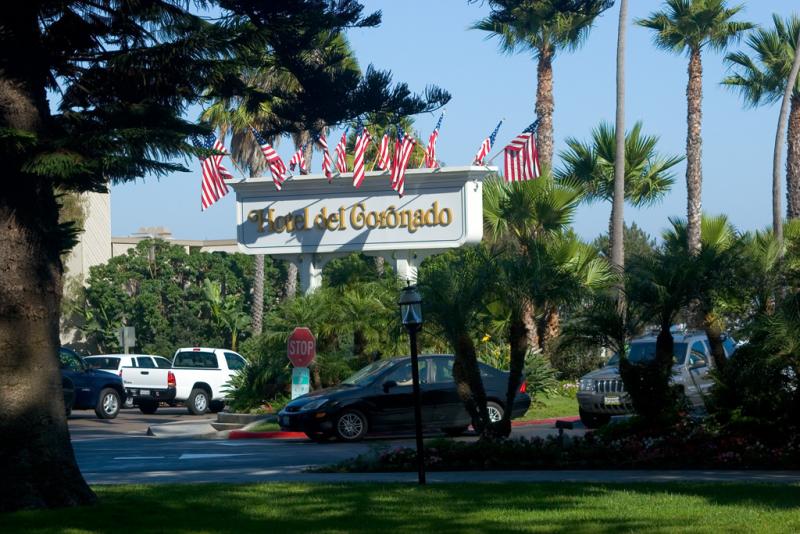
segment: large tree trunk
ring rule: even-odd
[[[59,339],[58,327],[62,284],[62,271],[58,247],[53,238],[58,209],[52,190],[45,184],[37,184],[27,175],[4,190],[0,200],[0,259],[3,271],[0,281],[0,408],[0,471],[4,480],[0,487],[0,512],[26,508],[72,506],[95,502],[95,496],[83,479],[75,460],[66,419],[58,357]]]
[[[552,166],[554,147],[553,111],[554,107],[552,62],[553,56],[552,51],[548,46],[539,51],[539,56],[537,68],[537,92],[535,110],[539,122],[537,134],[537,147],[541,165],[548,168]]]
[[[695,255],[699,254],[701,246],[701,238],[700,234],[702,211],[702,135],[701,131],[702,121],[702,71],[701,52],[699,48],[691,49],[688,71],[689,78],[687,88],[687,140],[686,144],[687,164],[686,174],[687,190],[687,245],[690,254]]]
[[[251,310],[252,322],[252,330],[254,335],[258,335],[262,333],[263,327],[264,295],[264,254],[258,254],[254,256],[255,266],[253,289],[253,297]]]
[[[625,188],[625,56],[627,9],[627,0],[621,0],[618,29],[616,87],[616,115],[614,183],[611,218],[612,224],[612,230],[610,235],[611,253],[611,264],[620,275],[624,272],[624,210]],[[623,311],[625,307],[624,288],[621,280],[617,288],[617,299],[619,310]]]
[[[787,219],[793,219],[800,218],[800,94],[795,93],[792,97],[789,116],[788,135],[788,151],[786,165],[787,179]]]
[[[58,208],[51,181],[44,177],[18,172],[22,162],[9,155],[4,161],[6,186],[0,192],[0,369],[0,513],[19,509],[83,505],[94,502],[96,497],[83,479],[75,459],[66,419],[58,355],[59,341],[59,319],[62,290],[61,243],[58,236]],[[49,112],[45,89],[48,73],[41,69],[34,58],[41,58],[42,46],[37,16],[41,6],[37,3],[18,4],[4,13],[4,29],[15,33],[19,47],[24,53],[6,54],[5,72],[0,73],[0,127],[39,134]]]
[[[538,330],[535,315],[535,307],[530,299],[524,299],[522,305],[522,320],[524,323],[526,331],[526,349],[533,349],[539,346],[540,338],[538,334]]]

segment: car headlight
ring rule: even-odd
[[[593,391],[594,389],[594,384],[592,379],[582,379],[580,380],[579,389],[581,391]]]
[[[316,410],[320,408],[324,405],[329,402],[329,399],[324,397],[319,399],[314,400],[306,404],[302,407],[300,411],[309,411]]]

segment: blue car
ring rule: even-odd
[[[73,409],[94,409],[99,419],[113,419],[118,415],[122,402],[125,397],[123,383],[121,377],[98,370],[87,367],[79,355],[69,348],[61,347],[59,351],[59,355],[65,406],[68,416]]]

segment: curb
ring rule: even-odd
[[[256,432],[252,432],[241,430],[234,430],[229,432],[228,439],[234,440],[241,439],[307,439],[307,434],[300,432],[278,431]]]

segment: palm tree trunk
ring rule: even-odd
[[[792,97],[789,115],[788,136],[788,150],[786,166],[787,176],[787,219],[793,219],[800,218],[800,94],[795,93]]]
[[[537,92],[535,109],[539,123],[537,134],[537,147],[541,165],[548,168],[552,166],[554,147],[553,111],[554,107],[552,62],[553,56],[552,51],[548,45],[540,50],[537,68]]]
[[[506,396],[506,402],[502,420],[495,425],[495,431],[498,435],[505,436],[509,436],[511,432],[511,414],[513,403],[521,383],[524,369],[525,357],[528,351],[527,338],[527,328],[524,320],[520,317],[516,317],[511,323],[509,330],[510,356],[510,365]]]
[[[610,236],[611,248],[611,263],[619,273],[624,272],[624,207],[625,185],[625,62],[626,29],[628,0],[622,0],[620,4],[620,10],[618,30],[617,59],[616,88],[616,123],[615,142],[616,140],[614,175],[614,189],[612,205],[612,231]],[[624,295],[623,288],[620,283],[617,293],[617,299],[620,310],[624,309]]]
[[[783,223],[782,218],[780,184],[781,180],[780,173],[781,150],[784,141],[783,137],[786,127],[786,123],[793,92],[800,69],[800,53],[796,53],[784,93],[781,107],[779,117],[774,150],[773,169],[773,182],[772,186],[773,200],[773,233],[782,250],[783,238]],[[800,51],[800,34],[795,49]]]
[[[296,297],[297,292],[298,269],[296,263],[289,261],[287,267],[287,277],[285,289],[285,298],[290,299]]]
[[[714,314],[710,312],[705,312],[703,319],[703,328],[706,334],[708,340],[714,367],[719,371],[723,371],[727,362],[722,337],[722,330],[720,322]]]
[[[688,72],[689,78],[687,88],[687,140],[686,144],[687,162],[686,176],[687,188],[687,245],[690,254],[695,255],[699,254],[701,246],[701,238],[700,234],[702,210],[702,137],[701,133],[702,119],[702,69],[701,52],[699,48],[693,48],[690,53]]]
[[[255,266],[253,288],[253,298],[251,307],[252,327],[253,334],[257,335],[261,334],[263,329],[264,289],[264,254],[257,254],[254,258]]]
[[[525,325],[526,331],[527,349],[532,349],[539,346],[540,338],[538,334],[538,330],[535,317],[535,309],[531,299],[524,298],[522,305],[522,319]]]
[[[375,265],[376,271],[379,277],[383,277],[385,273],[385,258],[382,256],[376,256],[375,259]]]
[[[473,422],[473,426],[482,438],[491,436],[491,432],[488,415],[486,394],[483,385],[473,339],[466,333],[462,333],[456,340],[453,375],[459,397],[463,402]]]

